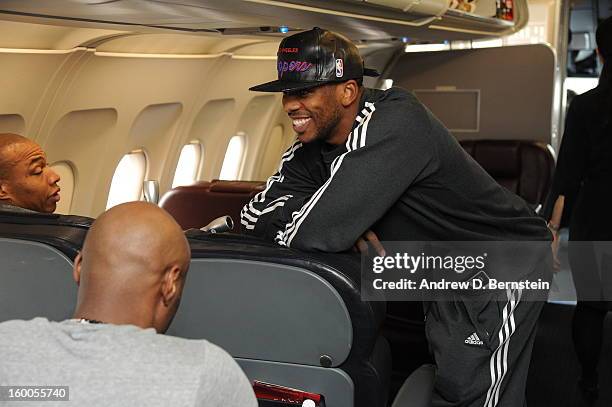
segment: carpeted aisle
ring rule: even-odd
[[[533,353],[528,381],[527,392],[528,407],[579,407],[586,406],[582,400],[576,384],[580,371],[573,347],[571,336],[571,323],[574,307],[568,305],[548,304],[544,307],[541,317]],[[612,407],[612,313],[609,313],[605,323],[604,344],[599,366],[600,382],[600,397],[594,407]]]

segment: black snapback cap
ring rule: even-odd
[[[311,30],[303,32],[284,38],[280,43],[277,55],[277,61],[278,79],[252,87],[248,90],[264,92],[291,92],[318,86],[332,82],[341,82],[353,79],[359,79],[365,76],[379,76],[378,72],[372,69],[364,68],[364,63],[356,46],[347,38],[337,33],[315,27]]]

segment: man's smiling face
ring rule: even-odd
[[[317,139],[325,141],[330,140],[333,136],[342,116],[341,106],[339,102],[336,90],[338,84],[330,84],[293,92],[285,93],[282,101],[284,110],[292,120],[293,124],[293,128],[301,142],[306,143],[313,141]]]
[[[1,151],[3,165],[7,166],[4,172],[4,179],[0,179],[0,203],[8,203],[23,208],[45,213],[53,213],[60,199],[58,182],[61,178],[48,165],[45,154],[41,147],[31,141],[27,140],[9,145]]]

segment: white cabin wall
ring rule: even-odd
[[[73,192],[71,197],[66,194],[70,186],[65,185],[66,177],[60,182],[60,186],[63,190],[62,201],[71,199],[69,213],[88,215],[95,210],[94,203],[98,200],[103,201],[102,206],[106,203],[106,197],[110,183],[106,186],[97,181],[105,179],[104,172],[109,163],[108,157],[117,125],[118,113],[116,109],[111,107],[104,108],[76,109],[66,112],[56,120],[52,120],[53,124],[43,132],[48,135],[44,141],[39,141],[47,153],[49,162],[54,163],[61,162],[68,163],[74,172],[74,184],[72,188]],[[114,164],[118,163],[117,159]]]
[[[223,140],[228,139],[230,132],[229,126],[224,126],[224,123],[228,123],[230,118],[236,107],[236,101],[232,98],[208,100],[199,110],[191,121],[189,129],[183,133],[183,137],[177,143],[182,146],[192,140],[200,142],[203,149],[202,161],[197,175],[197,179],[203,180],[215,178],[221,165],[221,161],[218,157],[223,157],[227,143],[215,142],[215,136]],[[169,161],[178,161],[179,153],[175,148]]]
[[[5,21],[0,21],[0,36],[1,40],[0,47],[11,49],[52,50],[64,51],[85,45],[95,40],[114,37],[129,34],[129,32],[125,31],[111,29],[89,28],[76,28],[67,26],[53,25],[35,24],[23,22]]]
[[[0,99],[0,114],[3,118],[2,124],[7,127],[0,130],[9,131],[22,127],[25,132],[31,133],[35,116],[47,88],[64,61],[70,57],[66,54],[16,53],[4,50],[0,54],[0,64],[2,75],[0,75],[0,87],[6,96]],[[18,127],[15,122],[22,122]]]
[[[287,121],[281,110],[280,95],[248,92],[248,86],[274,79],[277,39],[200,37],[175,34],[140,34],[131,36],[127,33],[8,22],[0,22],[0,31],[28,32],[27,40],[19,42],[0,40],[0,84],[10,98],[0,99],[0,131],[18,132],[39,142],[47,152],[51,163],[66,163],[74,172],[74,191],[69,213],[95,217],[105,210],[110,184],[116,167],[123,155],[135,149],[145,150],[148,159],[147,178],[159,180],[162,193],[170,188],[182,145],[198,139],[204,148],[203,164],[198,173],[198,179],[206,180],[218,177],[228,140],[239,131],[247,134],[247,148],[240,179],[263,178],[258,174],[270,131],[282,121],[287,129]],[[90,44],[98,43],[97,47],[81,47],[79,41]]]
[[[246,136],[246,149],[238,180],[264,180],[276,171],[282,154],[295,140],[290,121],[282,110],[280,94],[249,92],[250,86],[275,79],[278,38],[208,36],[160,33],[136,33],[125,31],[53,26],[27,23],[0,21],[0,47],[0,85],[8,97],[0,99],[0,130],[19,133],[35,140],[47,151],[49,162],[60,166],[64,174],[71,169],[73,173],[64,176],[62,212],[95,217],[105,210],[112,178],[121,158],[135,149],[144,151],[147,158],[146,179],[159,180],[161,195],[171,188],[181,149],[186,144],[197,139],[203,149],[202,163],[197,173],[197,180],[210,180],[219,177],[226,149],[232,136],[243,132]],[[68,185],[72,178],[75,185]]]
[[[164,175],[168,168],[168,152],[176,147],[173,142],[178,125],[184,118],[184,112],[192,108],[199,89],[206,87],[203,78],[219,62],[215,59],[161,59],[114,56],[99,56],[91,53],[70,76],[68,83],[59,90],[53,105],[49,106],[46,121],[42,124],[40,141],[46,150],[58,146],[57,154],[49,157],[54,160],[85,160],[91,164],[86,166],[75,163],[78,173],[73,206],[75,213],[94,216],[102,212],[105,208],[111,180],[117,164],[123,155],[135,149],[144,149],[148,159],[147,178],[160,180],[163,190],[172,178]],[[69,113],[84,110],[114,109],[117,113],[116,123],[89,150],[75,144],[60,143],[61,134],[48,134],[55,124]],[[90,132],[90,121],[78,126],[83,135]],[[64,156],[70,152],[71,157]],[[94,184],[86,187],[86,183]]]
[[[269,94],[267,95],[259,95],[253,98],[246,107],[243,112],[238,123],[238,131],[246,134],[246,149],[240,173],[241,177],[248,173],[251,179],[258,166],[259,160],[264,156],[264,152],[270,132],[270,124],[278,108],[279,104],[277,95]]]
[[[0,128],[3,132],[21,134],[25,132],[25,119],[19,114],[4,114],[0,116]]]
[[[292,128],[291,121],[283,111],[279,111],[276,117],[272,122],[269,132],[261,153],[256,172],[254,179],[265,180],[278,171],[282,154],[292,146],[296,141],[296,136]]]

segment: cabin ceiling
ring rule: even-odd
[[[292,0],[288,1],[266,0],[0,0],[0,19],[60,26],[74,26],[95,29],[126,30],[132,32],[164,31],[200,35],[204,34],[278,37],[282,36],[275,27],[285,26],[298,30],[319,26],[342,32],[355,40],[386,41],[403,37],[425,41],[436,41],[479,38],[518,28],[501,21],[492,23],[492,19],[464,18],[452,13],[438,17],[373,5],[360,0]],[[446,0],[429,0],[433,3]],[[518,5],[526,0],[517,0]]]

